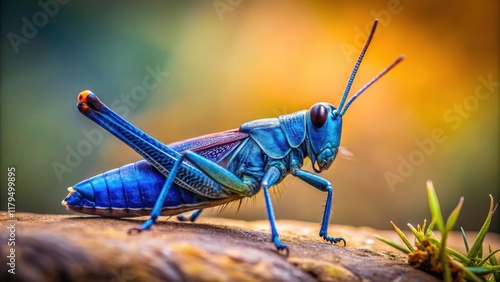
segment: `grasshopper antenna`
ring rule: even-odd
[[[357,60],[353,70],[350,76],[343,95],[341,100],[338,106],[337,114],[343,112],[343,106],[346,100],[356,74],[364,56],[369,46],[375,31],[378,23],[378,19],[375,19],[374,24],[369,35],[367,40]]]
[[[404,55],[400,55],[397,59],[392,62],[388,67],[376,76],[364,86],[354,95],[351,97],[345,106],[340,113],[339,116],[343,116],[346,111],[353,101],[358,97],[369,87],[373,84],[384,75],[393,68],[404,59]]]

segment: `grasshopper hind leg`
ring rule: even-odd
[[[182,214],[177,216],[177,218],[178,220],[183,222],[187,221],[194,222],[201,213],[202,213],[203,209],[198,209],[186,216]]]

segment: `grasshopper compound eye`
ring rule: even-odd
[[[310,112],[310,116],[312,124],[317,128],[321,128],[326,122],[327,116],[328,116],[328,112],[326,106],[322,104],[316,104],[311,107]]]

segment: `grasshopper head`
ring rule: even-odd
[[[308,154],[312,161],[314,171],[319,172],[328,169],[333,162],[337,154],[340,143],[342,124],[342,119],[337,110],[334,106],[328,103],[317,103],[311,107],[306,118],[307,118],[307,126],[309,141],[309,154]]]
[[[312,106],[309,111],[307,117],[308,146],[307,144],[308,156],[311,158],[313,170],[318,173],[329,168],[333,162],[337,154],[340,144],[342,125],[342,117],[353,101],[362,94],[365,90],[396,65],[403,60],[404,56],[400,55],[397,59],[384,70],[376,76],[364,86],[346,102],[349,92],[358,69],[361,62],[374,34],[378,22],[376,19],[374,24],[363,49],[359,57],[349,78],[346,88],[339,104],[338,108],[328,103],[318,103]]]

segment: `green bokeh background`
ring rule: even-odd
[[[7,167],[16,167],[16,212],[67,213],[59,203],[67,193],[66,188],[86,178],[141,158],[109,133],[72,168],[65,160],[69,150],[77,150],[87,139],[83,132],[99,128],[76,111],[76,97],[81,90],[90,89],[108,105],[117,100],[126,119],[165,143],[237,127],[246,121],[275,116],[305,109],[322,100],[337,105],[364,38],[364,32],[378,16],[380,25],[353,86],[356,91],[401,53],[406,55],[406,60],[358,99],[345,115],[342,144],[356,156],[351,161],[341,157],[322,175],[333,183],[335,192],[332,223],[388,229],[390,219],[400,226],[408,222],[415,224],[429,217],[425,185],[427,179],[433,179],[444,214],[449,214],[462,195],[466,198],[458,225],[470,230],[479,229],[487,211],[489,193],[499,200],[499,2],[373,1],[358,2],[342,1],[324,2],[223,0],[217,1],[69,1],[60,4],[52,16],[21,44],[12,44],[12,34],[23,36],[24,20],[43,22],[43,8],[34,1],[2,1],[1,14],[1,180],[0,209],[6,210]],[[277,192],[275,208],[277,218],[320,222],[325,198],[324,194],[290,176]],[[431,138],[435,129],[441,129],[447,139],[436,145],[394,185],[389,185],[385,176],[389,172],[397,174],[402,159],[417,158],[417,142]],[[147,66],[170,74],[142,100],[125,108],[123,99],[143,84]],[[222,212],[222,216],[253,220],[266,218],[263,198],[261,194],[243,204],[238,214],[233,206]],[[481,84],[479,77],[493,81],[491,89],[481,88],[482,100],[475,99],[476,88]],[[69,167],[59,178],[54,169],[55,162]],[[497,214],[492,231],[500,232]]]

